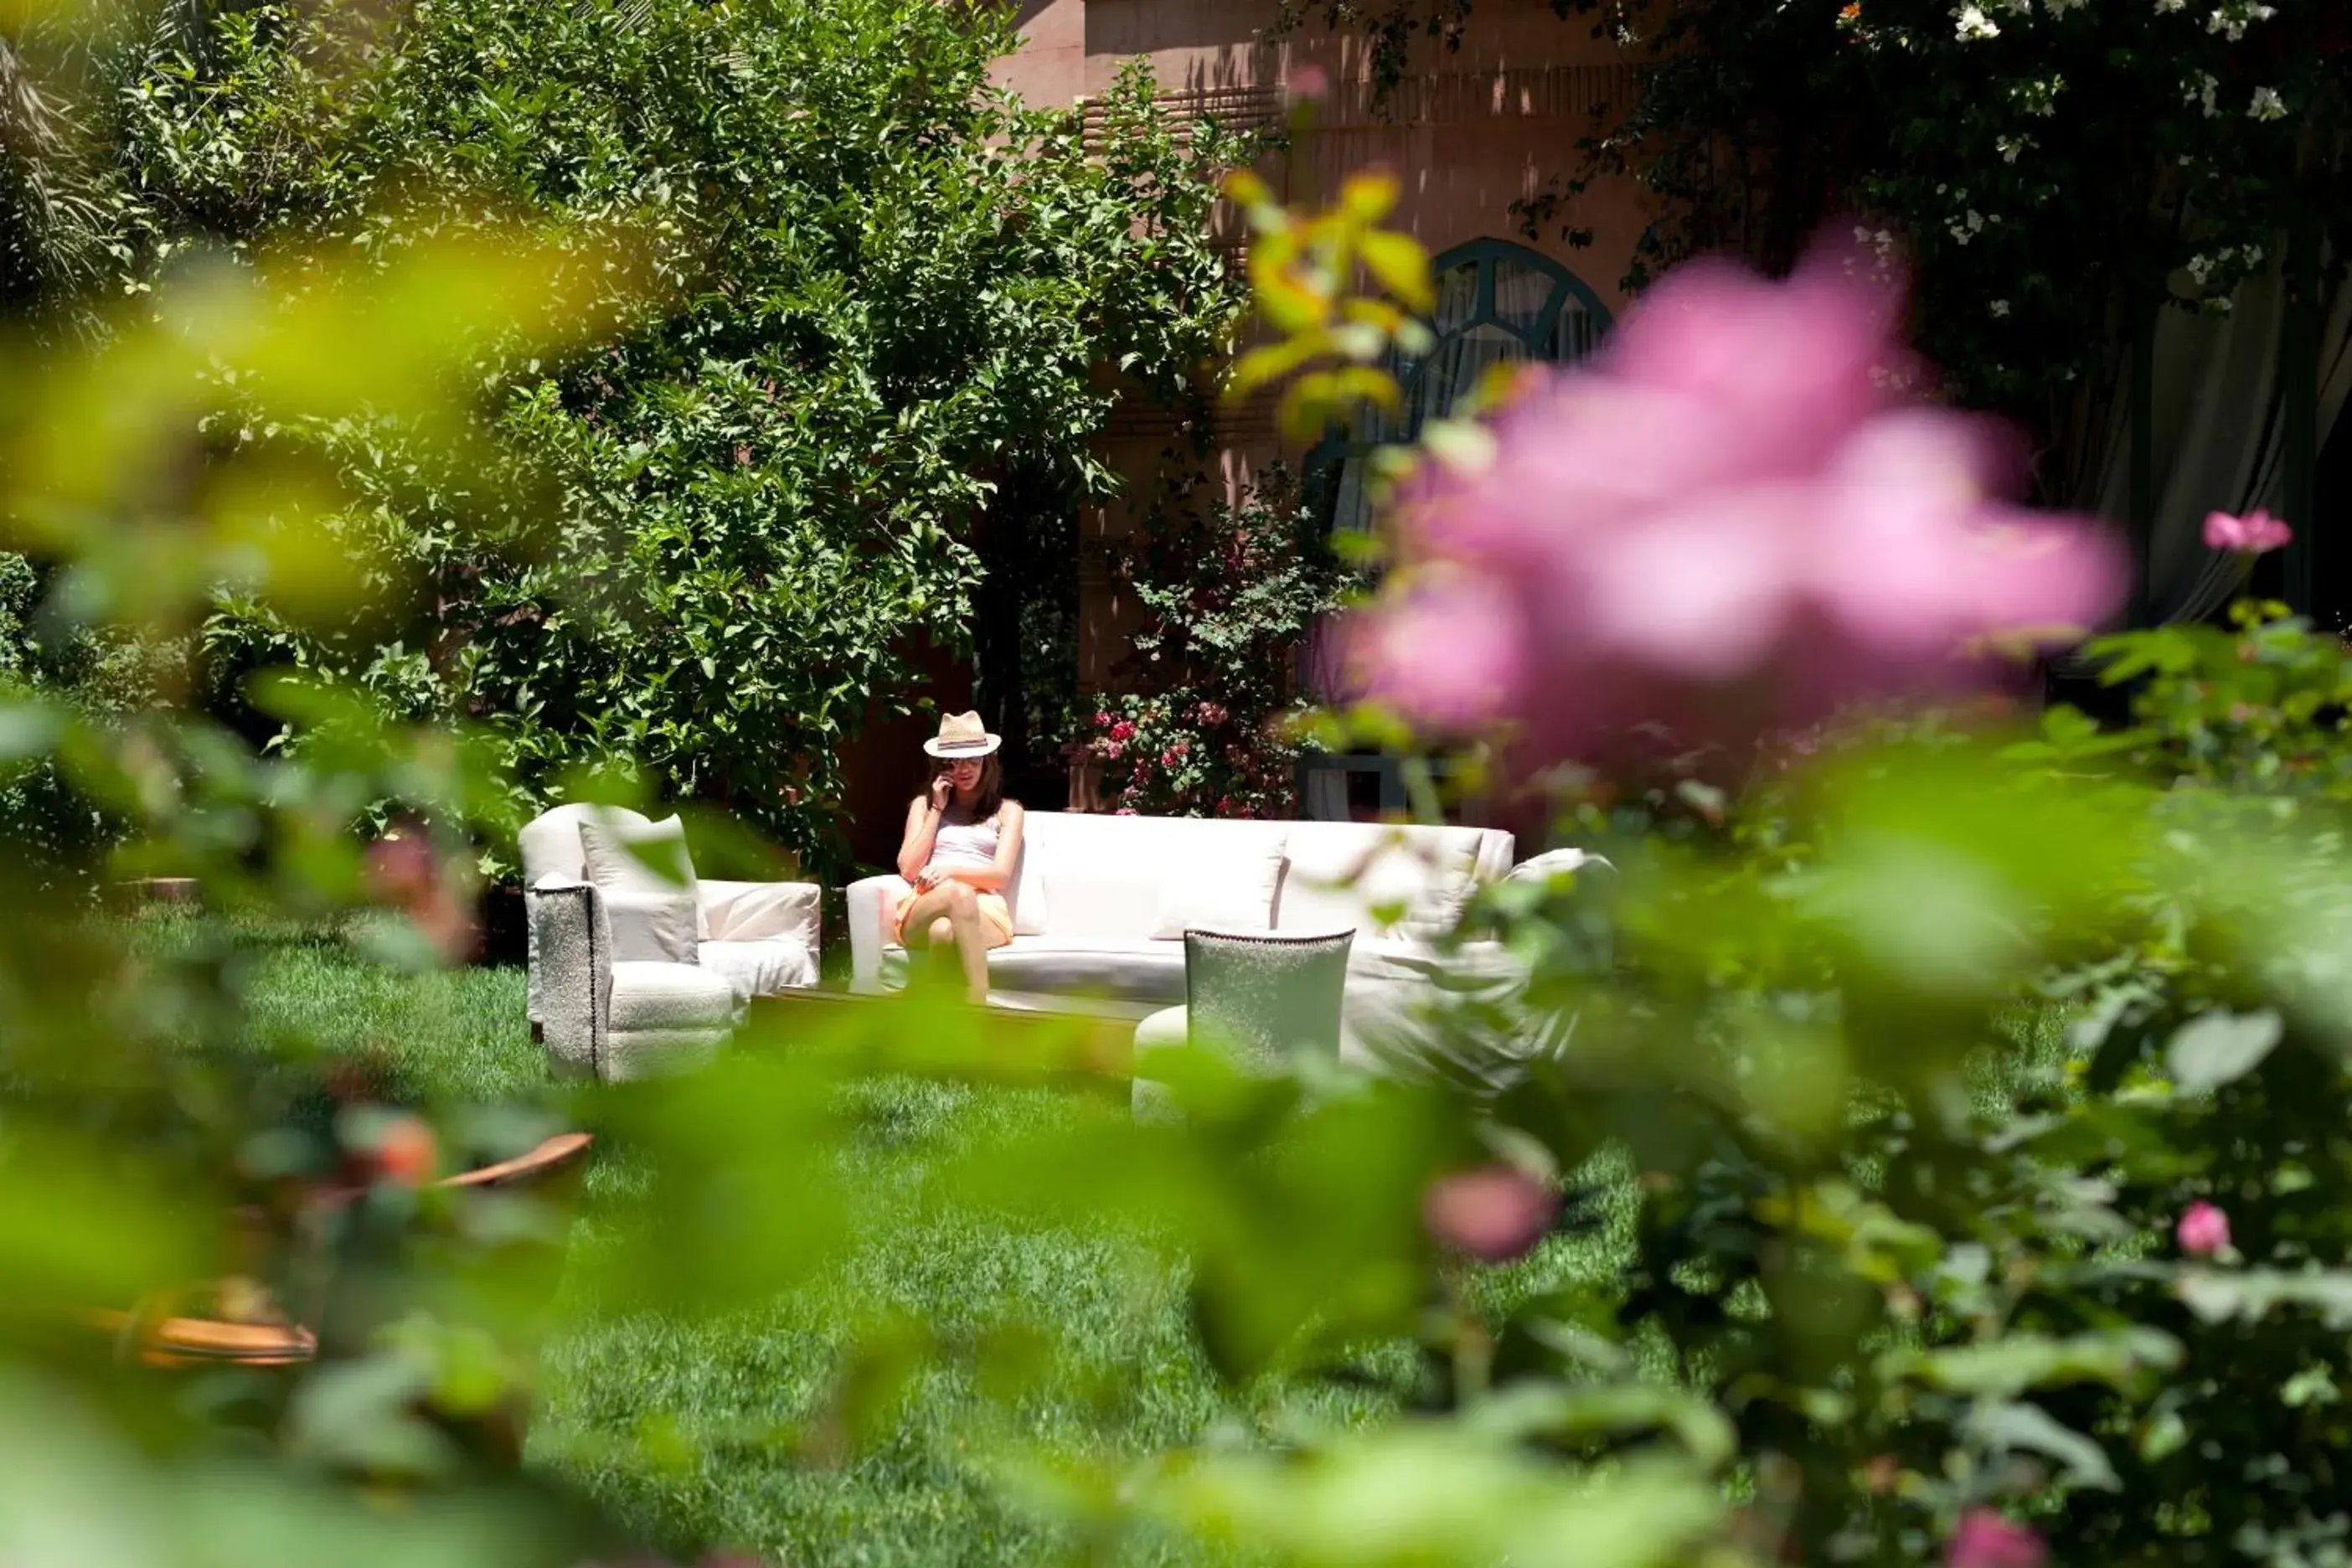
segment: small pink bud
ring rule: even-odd
[[[1496,1163],[1442,1177],[1432,1184],[1424,1198],[1423,1215],[1428,1231],[1446,1247],[1489,1263],[1507,1262],[1530,1251],[1550,1226],[1559,1209],[1559,1195],[1551,1187],[1511,1165]]]
[[[2199,1201],[2190,1205],[2179,1220],[2176,1229],[2176,1238],[2181,1249],[2191,1256],[2209,1257],[2229,1248],[2231,1245],[2230,1223],[2225,1211],[2209,1203]]]
[[[1948,1543],[1947,1568],[2039,1568],[2046,1562],[2046,1549],[2034,1531],[2010,1521],[1990,1509],[1976,1508],[1967,1510]]]

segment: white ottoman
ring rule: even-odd
[[[1174,1006],[1150,1015],[1137,1023],[1132,1047],[1131,1110],[1136,1121],[1163,1122],[1181,1119],[1172,1093],[1153,1069],[1155,1059],[1183,1049],[1189,1043],[1189,1014],[1186,1006]]]
[[[635,961],[612,963],[612,991],[604,1059],[598,1065],[599,1076],[608,1082],[639,1079],[695,1067],[709,1061],[739,1023],[744,1007],[735,985],[718,969],[680,963]]]

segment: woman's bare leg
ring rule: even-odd
[[[964,976],[967,1000],[977,1005],[986,1003],[989,987],[985,956],[989,933],[978,912],[976,893],[969,885],[959,882],[950,884],[950,902],[949,915]]]
[[[967,884],[950,880],[920,895],[909,906],[901,925],[908,949],[928,946],[938,960],[946,957],[940,950],[952,943],[961,964],[968,1001],[984,1004],[989,990],[985,953],[998,943],[994,928],[979,915],[976,892]]]

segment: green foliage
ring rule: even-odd
[[[1962,403],[2001,409],[2036,431],[2043,495],[2072,503],[2082,494],[2116,395],[2125,350],[2161,304],[2222,311],[2237,284],[2278,264],[2283,247],[2314,257],[2343,251],[2347,110],[2352,109],[2352,33],[2331,0],[2042,5],[1908,0],[1760,5],[1743,0],[1554,0],[1559,16],[1626,52],[1635,69],[1632,94],[1600,106],[1583,134],[1559,149],[1552,184],[1521,210],[1527,226],[1588,246],[1597,238],[1583,197],[1599,179],[1631,178],[1651,200],[1622,286],[1634,292],[1684,258],[1731,249],[1777,271],[1828,224],[1851,225],[1856,240],[1916,265],[1919,344]],[[1283,28],[1316,22],[1363,37],[1375,94],[1391,90],[1420,49],[1458,47],[1484,10],[1477,0],[1288,0]]]
[[[1589,241],[1575,199],[1599,175],[1631,174],[1659,200],[1659,216],[1640,237],[1627,286],[1636,288],[1683,257],[1730,247],[1781,266],[1824,224],[1844,218],[1865,243],[1905,253],[1917,268],[1919,344],[1965,403],[1997,407],[2028,423],[2064,461],[2083,462],[2112,403],[2123,350],[2162,302],[2219,311],[2239,282],[2276,264],[2283,246],[2320,253],[2340,238],[2348,59],[2341,18],[2328,4],[1954,5],[1943,0],[1867,0],[1845,6],[1654,5],[1647,0],[1573,0],[1560,7],[1641,47],[1640,87],[1579,142],[1580,165],[1527,216]],[[2053,467],[2036,477],[2052,497],[2078,496],[2084,477]]]
[[[724,805],[819,865],[841,864],[839,746],[871,712],[913,700],[918,640],[967,647],[981,574],[975,525],[1006,494],[1045,531],[1113,488],[1094,445],[1116,396],[1181,400],[1222,342],[1239,297],[1207,235],[1216,173],[1246,154],[1212,123],[1178,129],[1157,110],[1148,73],[1130,69],[1089,111],[1031,111],[988,85],[988,64],[1013,42],[999,13],[898,0],[825,5],[532,6],[499,0],[436,0],[391,19],[363,6],[241,8],[211,16],[201,47],[174,36],[121,51],[117,250],[122,288],[142,291],[191,247],[289,246],[373,258],[518,212],[576,248],[629,255],[646,297],[558,358],[488,348],[471,372],[490,391],[477,466],[434,462],[405,426],[360,418],[302,426],[254,401],[230,434],[292,468],[325,468],[347,493],[325,541],[411,595],[399,625],[322,622],[267,592],[232,592],[205,634],[214,687],[230,704],[245,670],[288,662],[370,697],[397,719],[463,718],[495,734],[518,790],[544,801],[579,769],[643,773],[654,791]],[[485,491],[486,473],[518,477],[531,504]]]
[[[1118,572],[1146,617],[1120,674],[1133,689],[1101,700],[1093,716],[1087,753],[1102,770],[1104,795],[1117,810],[1153,814],[1280,817],[1295,815],[1298,667],[1302,650],[1316,629],[1339,605],[1348,576],[1323,542],[1311,508],[1303,505],[1286,471],[1268,469],[1238,505],[1196,498],[1197,484],[1173,486],[1142,522],[1137,545],[1118,562]]]
[[[1027,1237],[1100,1237],[1097,1300],[1181,1289],[1188,1345],[1242,1418],[1161,1429],[1148,1456],[1109,1451],[1084,1424],[1019,1429],[995,1412],[1154,1397],[1147,1364],[1099,1362],[1069,1323],[971,1321],[968,1295],[860,1323],[818,1399],[736,1424],[703,1419],[658,1360],[625,1412],[632,1454],[724,1494],[729,1463],[854,1468],[886,1451],[929,1389],[977,1389],[966,1440],[989,1478],[1076,1561],[1186,1544],[1294,1562],[1921,1563],[2000,1510],[2073,1562],[2307,1563],[2334,1556],[2352,1265],[2352,941],[2340,802],[2341,653],[2257,606],[2231,637],[2169,631],[2111,647],[2116,679],[2147,677],[2136,728],[2114,743],[2062,717],[2036,742],[1919,718],[1841,734],[1739,794],[1696,792],[1685,831],[1602,842],[1612,871],[1493,887],[1426,962],[1517,960],[1524,997],[1463,996],[1436,1022],[1449,1053],[1496,1065],[1481,1093],[1324,1062],[1248,1075],[1204,1044],[1170,1061],[1181,1121],[1138,1126],[1120,1095],[1082,1095],[889,1169],[872,1152],[920,1137],[920,1116],[874,1078],[1034,1079],[1093,1062],[1093,1025],[911,1002],[846,1009],[838,1028],[752,1028],[706,1074],[548,1100],[495,1074],[477,1104],[419,1091],[376,1059],[415,1026],[354,992],[322,1008],[255,1003],[250,940],[207,925],[174,947],[38,898],[12,841],[0,884],[0,1424],[29,1458],[0,1476],[0,1556],[121,1526],[87,1553],[141,1567],[244,1557],[567,1567],[635,1533],[514,1467],[498,1440],[546,1337],[560,1196],[426,1186],[420,1164],[484,1158],[562,1121],[594,1125],[639,1222],[589,1229],[553,1304],[562,1328],[660,1336],[754,1321],[895,1246],[904,1267],[982,1269],[940,1238],[982,1224]],[[548,200],[536,225],[426,237],[396,223],[382,256],[299,246],[158,280],[94,341],[13,353],[0,378],[0,522],[45,571],[19,583],[17,658],[116,639],[166,649],[207,623],[226,583],[298,659],[402,636],[507,569],[583,575],[578,465],[614,461],[604,426],[731,435],[702,405],[758,385],[739,364],[687,374],[674,292],[696,277],[635,184],[604,213]],[[0,705],[0,749],[124,821],[123,847],[70,852],[82,876],[186,870],[223,906],[346,926],[386,970],[443,963],[442,906],[518,800],[512,719],[452,726],[438,697],[392,718],[331,658],[326,679],[278,668],[235,689],[271,746],[184,707],[93,713],[26,681]],[[314,1362],[199,1388],[129,1366],[165,1307],[249,1296],[247,1279],[319,1331]],[[457,50],[356,56],[376,68],[263,123],[292,145],[398,103],[404,69],[496,73],[498,29]],[[1217,558],[1160,575],[1163,656],[1234,679],[1265,657],[1231,596],[1193,604]],[[1294,549],[1288,504],[1201,521],[1213,537],[1262,542],[1298,626],[1328,592]],[[645,12],[647,34],[777,48],[881,15],[776,12],[777,42],[731,33],[735,12]],[[451,140],[562,191],[599,188],[562,136],[500,144],[478,117]],[[318,47],[271,59],[236,36],[305,23],[253,11],[215,33],[229,68],[298,83],[340,57]],[[394,174],[299,150],[256,174],[326,194]],[[1622,1269],[1543,1270],[1546,1227],[1625,1245]],[[638,46],[603,35],[611,80],[545,99],[604,124]],[[913,133],[857,171],[878,189],[962,145]],[[425,636],[397,679],[428,695],[472,654]],[[362,825],[392,811],[415,821],[410,875],[364,846]],[[766,132],[814,159],[831,143],[780,110]],[[834,362],[775,352],[773,374],[815,386]],[[310,209],[316,235],[347,238],[349,213],[346,192]],[[685,574],[690,528],[646,492]],[[686,453],[650,444],[626,461],[686,475]],[[445,519],[452,556],[414,546],[425,515]],[[580,12],[499,21],[499,27],[589,26]],[[853,126],[866,79],[832,74]],[[210,133],[172,154],[201,174]]]

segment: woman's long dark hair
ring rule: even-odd
[[[976,823],[992,820],[1003,804],[1002,763],[998,753],[991,752],[983,758],[981,776],[975,790],[971,820]],[[934,759],[930,773],[932,783],[948,774],[954,759]]]

